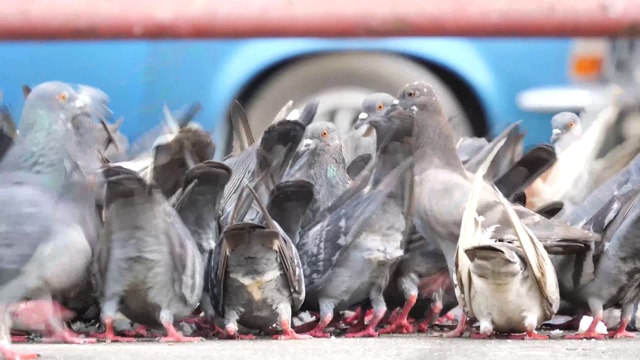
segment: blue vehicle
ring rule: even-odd
[[[522,119],[527,132],[526,145],[548,141],[550,134],[549,120],[551,113],[562,110],[579,110],[589,100],[567,101],[567,92],[574,85],[600,81],[606,48],[600,40],[584,40],[563,38],[434,38],[336,39],[300,38],[226,40],[6,42],[0,44],[0,87],[6,104],[18,115],[23,103],[21,86],[51,80],[81,83],[99,87],[110,95],[115,118],[125,117],[121,130],[132,140],[159,123],[164,103],[174,109],[194,101],[202,102],[203,110],[196,120],[214,133],[221,150],[229,150],[230,130],[226,115],[232,101],[237,98],[246,108],[255,133],[259,135],[286,102],[292,99],[297,107],[312,98],[321,100],[317,119],[334,121],[343,130],[349,128],[358,114],[363,96],[374,91],[394,93],[406,83],[420,79],[430,81],[438,92],[457,135],[493,136],[512,122]],[[217,157],[223,156],[227,151],[219,151]]]

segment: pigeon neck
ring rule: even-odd
[[[437,113],[433,111],[425,110],[421,110],[416,118],[415,125],[415,142],[414,146],[415,170],[417,174],[430,169],[442,168],[465,174],[464,169],[456,151],[452,132],[446,119],[441,111]]]
[[[67,137],[66,135],[67,129],[59,126],[49,126],[49,129],[32,129],[28,132],[21,132],[15,144],[8,152],[0,165],[3,171],[10,171],[21,172],[45,176],[44,183],[47,187],[59,188],[64,183],[67,173],[66,168],[64,164],[67,153],[66,146]]]
[[[411,150],[408,144],[397,142],[390,142],[381,148],[375,166],[372,182],[372,188],[377,188],[394,169],[411,155]],[[402,201],[403,186],[398,186],[397,188],[391,190],[388,196],[390,198]]]

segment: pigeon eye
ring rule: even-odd
[[[61,102],[66,102],[68,99],[68,94],[65,92],[58,94],[57,99]]]
[[[574,122],[569,122],[568,124],[568,128],[572,128],[574,126]]]
[[[378,104],[377,106],[377,110],[380,111],[384,109],[384,104]]]
[[[413,97],[415,95],[414,91],[410,90],[407,92],[407,96],[409,97]]]
[[[329,133],[328,130],[323,130],[321,134],[322,137],[325,138],[327,137]]]

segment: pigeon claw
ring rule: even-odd
[[[378,337],[378,332],[375,331],[376,327],[381,320],[384,316],[386,312],[386,308],[375,310],[373,318],[364,330],[360,332],[352,333],[346,335],[347,338],[374,337]]]
[[[602,313],[597,313],[599,314],[594,315],[593,319],[589,327],[585,332],[581,334],[577,334],[569,335],[564,336],[564,339],[592,339],[601,340],[605,338],[605,335],[599,334],[596,330],[597,325],[598,325],[602,318]]]
[[[461,317],[458,321],[458,323],[455,329],[451,331],[444,334],[443,333],[443,337],[447,338],[462,337],[466,329],[466,324],[467,318],[465,314],[463,313]]]
[[[407,334],[415,332],[413,326],[408,322],[406,318],[404,319],[396,319],[392,325],[380,331],[379,334]]]
[[[325,333],[324,330],[331,322],[333,318],[333,314],[329,314],[322,318],[321,320],[315,327],[314,329],[309,332],[308,332],[303,335],[309,335],[315,338],[327,338],[331,336],[329,333]]]
[[[0,345],[0,352],[6,360],[17,360],[32,359],[36,359],[40,357],[40,355],[36,353],[19,353],[12,350],[6,345]]]
[[[313,329],[313,330],[309,332],[304,334],[304,335],[308,335],[314,338],[328,338],[332,335],[330,333],[326,333],[322,330],[317,329]]]
[[[158,338],[158,342],[197,342],[205,340],[200,337],[189,337],[185,336],[176,330],[174,326],[169,322],[163,322],[163,326],[164,326],[167,332],[167,336]]]
[[[630,321],[630,318],[626,317],[621,317],[620,323],[617,329],[614,331],[608,333],[608,337],[613,337],[614,339],[631,338],[635,338],[636,336],[635,334],[630,332],[626,331],[627,326]]]
[[[578,334],[566,335],[562,338],[567,339],[573,339],[577,340],[582,339],[591,339],[602,340],[606,337],[602,334],[598,334],[595,330],[591,331],[587,331],[581,334]]]
[[[349,328],[346,333],[348,334],[360,332],[364,330],[365,330],[366,326],[364,319],[361,320]]]
[[[530,331],[532,332],[527,332],[524,334],[513,334],[509,335],[508,339],[521,340],[548,340],[550,336],[538,334],[534,331]]]
[[[92,333],[91,336],[99,339],[103,339],[107,342],[136,342],[136,339],[132,338],[117,336],[115,333],[113,323],[113,318],[109,317],[104,317],[105,333]]]
[[[283,334],[278,336],[278,335],[274,336],[273,339],[280,340],[305,340],[310,339],[313,337],[309,335],[297,334],[292,328],[291,330],[290,324],[288,320],[282,320],[281,325],[283,329]]]
[[[358,307],[352,315],[343,319],[342,323],[346,326],[352,326],[356,324],[359,319],[361,315],[362,309],[361,307]]]
[[[491,334],[487,335],[487,334],[478,333],[474,333],[470,335],[470,338],[475,339],[492,339],[493,337],[493,335]]]
[[[220,339],[233,340],[254,340],[255,336],[251,334],[244,335],[237,332],[237,329],[232,326],[227,326],[224,333],[220,333],[219,337]]]
[[[410,295],[407,299],[401,313],[397,316],[391,325],[387,328],[380,331],[380,334],[391,334],[393,333],[406,334],[414,332],[413,326],[408,322],[408,314],[415,304],[417,300],[417,295]]]
[[[122,334],[128,337],[147,337],[147,330],[146,326],[139,324],[136,327],[131,330],[127,330],[121,331]]]
[[[613,337],[614,339],[631,338],[635,338],[636,336],[636,334],[629,332],[625,330],[621,331],[617,330],[612,332],[611,331],[608,335],[609,337]]]
[[[421,333],[428,333],[429,329],[429,323],[424,321],[418,324],[417,331]]]
[[[348,338],[372,337],[378,337],[378,333],[373,329],[369,326],[364,330],[359,332],[357,332],[344,335]]]
[[[607,334],[607,337],[616,339],[631,338],[635,338],[636,334],[626,331],[626,324],[622,324],[614,331],[612,331]]]

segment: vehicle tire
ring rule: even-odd
[[[375,92],[386,92],[395,96],[400,88],[410,82],[424,80],[434,87],[440,99],[446,114],[450,119],[456,137],[474,135],[467,116],[455,95],[440,78],[423,65],[401,55],[382,53],[349,52],[324,54],[303,58],[281,68],[274,72],[250,94],[245,107],[256,138],[260,136],[266,127],[273,121],[274,117],[284,104],[290,100],[294,100],[294,108],[302,108],[306,102],[315,99],[319,100],[319,107],[315,121],[334,121],[343,134],[350,129],[360,111],[362,99],[368,94]]]

